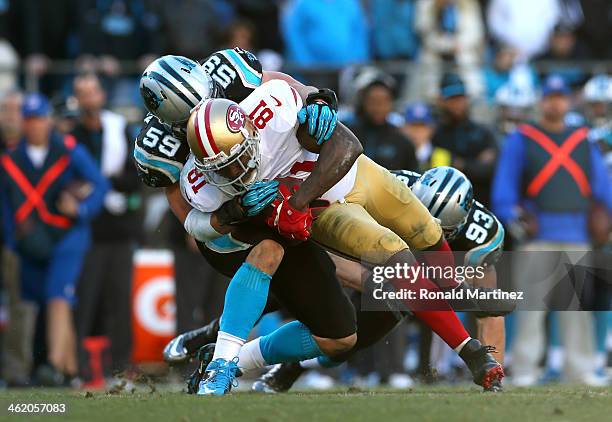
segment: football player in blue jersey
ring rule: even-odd
[[[499,257],[503,243],[504,231],[496,217],[480,203],[472,199],[472,187],[468,179],[458,170],[448,167],[441,167],[431,170],[422,175],[407,171],[395,171],[395,175],[404,182],[441,222],[445,235],[455,251],[462,251],[464,266],[485,267],[484,276],[477,281],[477,287],[495,287],[496,283],[495,263]],[[398,322],[397,313],[389,312],[373,312],[358,312],[357,319],[358,331],[356,347],[349,352],[340,355],[341,359],[318,358],[317,361],[324,366],[333,366],[338,365],[355,352],[373,344],[393,329]],[[254,384],[254,389],[267,392],[275,392],[286,391],[304,370],[300,363],[284,363],[275,366]],[[502,352],[504,347],[504,336],[503,317],[477,312],[478,319],[477,323],[479,337],[483,342],[492,344]],[[211,326],[183,334],[169,343],[168,348],[181,340],[182,353],[173,355],[172,360],[166,350],[165,356],[166,360],[182,361],[212,339],[211,333],[215,328]],[[363,279],[360,264],[333,255],[338,276],[346,286],[361,292]],[[498,382],[487,389],[497,391],[502,387]],[[311,367],[317,364],[310,361],[305,365]]]

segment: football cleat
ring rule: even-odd
[[[465,283],[460,283],[454,290],[463,290],[463,299],[452,299],[448,301],[452,308],[456,311],[460,311],[473,312],[477,318],[503,316],[512,312],[516,307],[516,300],[500,298],[493,298],[481,299],[473,298],[467,293],[476,290],[476,297],[478,297],[478,293],[488,293],[497,290],[492,288],[470,286]]]
[[[275,365],[269,370],[255,381],[252,386],[253,391],[265,393],[278,393],[287,392],[292,387],[295,382],[306,370],[297,363],[283,363]]]
[[[495,351],[494,346],[485,346],[475,339],[470,339],[464,346],[459,355],[463,360],[472,374],[474,383],[483,387],[484,391],[501,391],[501,381],[505,375],[502,367],[494,358],[490,353]]]
[[[198,390],[200,382],[201,382],[205,375],[206,368],[212,360],[214,353],[215,347],[215,342],[201,347],[196,354],[196,359],[200,362],[195,370],[187,380],[187,390],[188,394],[196,394]]]
[[[189,354],[184,346],[184,342],[186,334],[180,334],[171,340],[164,348],[163,353],[163,357],[166,362],[171,364],[176,363],[184,362],[190,359],[190,355]]]
[[[210,395],[219,396],[227,394],[231,391],[232,387],[237,387],[238,385],[236,378],[242,375],[242,374],[238,366],[238,359],[237,357],[229,361],[221,358],[219,358],[214,360],[208,364],[205,373],[205,378],[200,381],[197,392],[197,395]]]
[[[168,363],[173,364],[185,362],[189,360],[204,346],[215,341],[219,328],[219,318],[216,318],[207,325],[197,329],[185,332],[172,339],[165,347],[163,351],[163,358]]]

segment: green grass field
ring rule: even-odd
[[[466,387],[417,387],[408,391],[386,390],[364,391],[349,389],[320,393],[300,392],[271,396],[243,392],[220,398],[203,398],[180,393],[146,392],[111,394],[100,392],[91,393],[70,391],[37,389],[0,391],[0,420],[33,420],[48,419],[50,415],[16,415],[7,413],[8,403],[66,403],[67,413],[54,419],[115,422],[192,421],[306,421],[310,422],[329,421],[487,421],[603,421],[612,419],[612,389],[565,386],[522,389],[513,387],[500,394],[483,394],[477,388]]]

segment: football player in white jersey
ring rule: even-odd
[[[198,213],[184,206],[174,175],[185,163],[176,156],[188,158],[186,154],[179,154],[183,145],[180,138],[190,109],[198,98],[219,94],[209,76],[202,72],[197,63],[185,58],[166,55],[150,65],[143,75],[141,88],[148,110],[158,118],[151,119],[145,134],[138,137],[135,156],[139,172],[146,184],[165,187],[170,206],[189,231],[194,233],[196,238],[200,238],[198,230],[207,230],[207,221],[198,220]],[[206,69],[212,73],[215,80],[229,94],[239,96],[253,88],[244,84],[246,79],[260,79],[255,85],[265,78],[282,78],[289,81],[296,91],[307,92],[313,89],[299,84],[287,75],[275,73],[262,76],[244,63],[253,63],[253,56],[246,52],[234,49],[217,53],[205,62]],[[283,257],[283,247],[272,241],[263,241],[250,248],[245,263],[234,276],[243,282],[255,286],[255,290],[263,290],[263,295],[252,294],[244,300],[259,299],[259,304],[263,306],[267,297],[267,285]],[[312,93],[305,98],[306,106],[296,112],[300,113],[299,119],[308,124],[308,129],[320,144],[333,133],[335,122],[335,95],[327,89]],[[333,354],[354,345],[354,324],[351,332],[349,319],[344,318],[344,323],[336,324],[336,331],[332,338],[320,337],[308,340],[315,345],[311,349]],[[217,210],[212,217],[217,221],[227,223],[243,215],[255,214],[257,205],[265,204],[266,185],[260,185],[253,196],[257,201],[248,206],[243,203],[229,203],[227,207]],[[226,255],[240,255],[249,246],[227,239],[219,239]],[[231,348],[237,337],[229,335],[225,344]],[[309,333],[307,328],[293,324],[299,334]],[[230,78],[225,85],[217,80],[220,74]],[[167,353],[183,348],[177,341]],[[161,128],[151,127],[150,122],[163,121]],[[255,316],[247,325],[252,325],[259,316]],[[213,391],[224,391],[228,384]],[[318,254],[309,253],[316,261]],[[223,341],[219,341],[220,346],[223,351]],[[327,329],[320,332],[333,333]],[[139,140],[143,145],[139,150]],[[219,242],[212,247],[219,247]],[[246,338],[247,332],[241,336]],[[231,324],[231,318],[226,319]]]
[[[287,163],[303,158],[313,164],[315,160],[326,169],[334,166],[333,171],[327,171],[320,180],[325,185],[334,186],[345,175],[361,151],[361,147],[355,138],[348,136],[323,145],[322,149],[327,151],[322,160],[301,148],[296,138],[294,144],[279,151],[272,148],[259,150],[260,144],[251,136],[257,133],[257,126],[263,128],[267,126],[283,134],[297,128],[298,113],[302,108],[302,101],[296,90],[283,81],[270,81],[255,90],[245,101],[255,102],[253,120],[248,119],[237,105],[229,100],[203,101],[192,114],[190,121],[193,127],[201,125],[193,118],[208,119],[212,116],[223,117],[223,124],[231,128],[228,138],[251,139],[238,147],[240,151],[234,150],[231,163],[218,171],[241,169],[236,177],[228,173],[229,180],[209,172],[214,181],[205,179],[192,158],[187,162],[181,173],[181,193],[193,208],[185,218],[185,227],[197,240],[211,242],[215,237],[232,232],[234,226],[221,224],[216,213],[229,203],[238,208],[258,209],[261,204],[267,205],[270,183],[255,183],[254,170],[260,158],[265,160],[271,170],[270,179],[281,174],[303,176],[310,174],[299,169],[287,167]],[[238,355],[250,331],[262,312],[266,302],[269,282],[282,260],[281,245],[269,241],[264,243],[271,250],[264,253],[269,265],[265,268],[256,267],[248,259],[234,276],[227,291],[225,305],[213,361],[207,371],[209,377],[200,385],[199,394],[224,394],[229,391],[237,366],[232,360]],[[292,351],[292,358],[306,354],[336,353],[338,347],[352,347],[356,339],[355,334],[332,341],[313,336],[305,327],[296,322],[290,324],[282,333],[285,338],[293,338],[295,342],[287,341],[283,344],[298,344],[302,349]],[[344,165],[337,166],[334,158],[341,155],[350,157]],[[208,154],[218,153],[217,143],[213,141],[209,146]],[[277,118],[269,125],[272,115],[278,107]],[[303,190],[315,200],[318,196],[318,191],[313,195],[307,190]],[[277,358],[269,354],[267,362],[271,363]],[[273,184],[272,198],[276,197],[276,186]]]
[[[203,101],[193,112],[188,123],[187,138],[194,157],[192,164],[183,170],[182,191],[191,205],[205,213],[209,213],[261,182],[291,176],[304,182],[292,193],[281,184],[281,197],[273,202],[272,211],[265,222],[287,238],[302,240],[308,239],[312,227],[313,238],[330,250],[377,265],[414,264],[415,260],[407,247],[441,251],[443,256],[426,262],[437,265],[455,265],[448,259],[450,248],[444,239],[440,225],[407,187],[386,170],[362,155],[356,161],[353,136],[340,125],[328,143],[329,156],[324,150],[316,157],[317,148],[307,142],[293,112],[301,107],[298,95],[283,81],[264,83],[239,105],[226,100],[212,99]],[[426,302],[418,299],[406,301],[410,309],[458,352],[481,357],[482,371],[474,380],[486,388],[504,377],[502,368],[476,339],[471,339],[446,301]],[[396,278],[390,281],[394,286],[403,288],[437,290],[436,286],[428,279],[422,277],[407,284]],[[309,204],[318,198],[327,199],[332,204],[321,212],[314,224]],[[213,389],[220,362],[225,365],[226,359],[214,359],[209,366],[210,376],[200,384],[206,390],[209,378]],[[228,230],[210,218],[206,236],[219,236]],[[437,280],[447,289],[468,288],[453,280]],[[406,214],[413,218],[397,218]]]

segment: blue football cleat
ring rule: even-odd
[[[237,387],[238,383],[236,378],[242,375],[242,373],[237,365],[238,361],[237,357],[230,361],[220,358],[210,362],[206,369],[205,378],[200,381],[199,387],[197,393],[199,395],[224,395],[230,392],[232,387]]]

